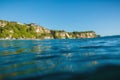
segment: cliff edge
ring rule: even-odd
[[[69,39],[84,38],[94,38],[99,37],[94,31],[90,31],[78,32],[67,32],[63,30],[50,30],[44,27],[37,25],[33,23],[27,24],[23,24],[16,22],[11,22],[3,20],[0,20],[0,39]]]

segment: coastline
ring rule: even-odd
[[[13,22],[2,20],[0,20],[0,39],[3,40],[14,40],[18,39],[23,40],[33,40],[38,39],[36,40],[47,39],[75,39],[79,38],[77,39],[82,38],[95,38],[100,36],[94,32],[96,31],[78,31],[68,32],[64,30],[51,30],[39,25],[33,24],[35,23],[25,24],[20,24],[17,22]]]
[[[55,38],[43,39],[23,39],[25,38],[21,39],[20,38],[18,39],[10,39],[0,38],[0,40],[57,40]],[[94,39],[99,37],[94,37],[96,38],[59,38],[61,39],[57,38],[60,40],[73,39]]]

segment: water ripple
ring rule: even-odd
[[[48,79],[55,80],[62,80],[60,79],[69,80],[75,80],[79,79],[84,80],[104,80],[102,77],[104,76],[106,80],[116,80],[115,78],[116,76],[119,80],[120,79],[118,75],[120,72],[120,39],[119,35],[114,37],[104,37],[92,39],[76,39],[50,40],[1,40],[0,43],[0,80],[6,80],[10,79],[12,80],[35,79],[50,80]],[[114,73],[112,75],[109,73]],[[111,76],[111,78],[107,77]]]

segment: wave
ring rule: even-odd
[[[24,78],[24,80],[120,80],[120,75],[119,77],[120,70],[120,66],[116,65],[109,64],[102,66],[101,66],[97,68],[96,69],[95,71],[91,72],[83,73],[69,72],[57,72],[51,73],[44,75],[40,76],[40,75],[34,77]]]

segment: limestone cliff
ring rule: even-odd
[[[80,38],[93,38],[98,37],[94,31],[90,31],[78,32],[67,32],[63,30],[50,30],[44,27],[37,25],[33,23],[29,24],[23,24],[16,22],[11,22],[3,20],[0,20],[0,38],[3,39],[65,39]]]

